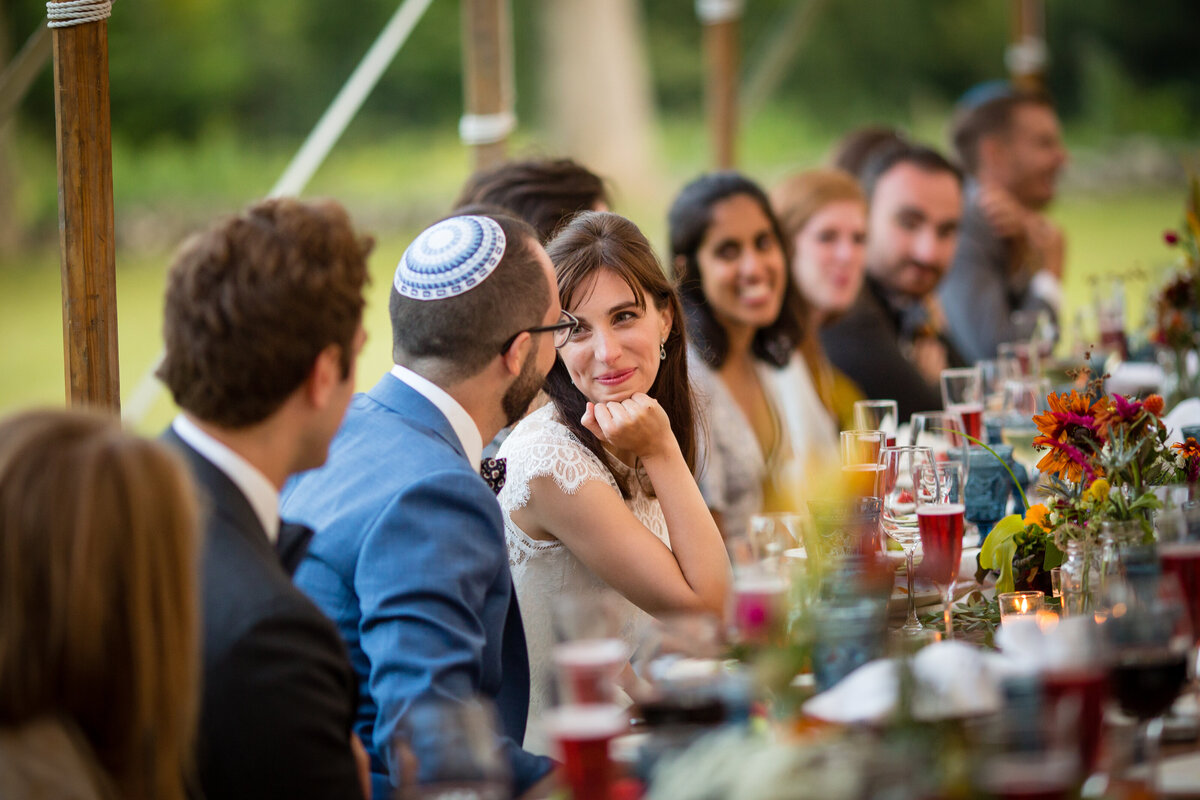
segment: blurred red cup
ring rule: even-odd
[[[562,772],[572,800],[608,800],[612,784],[616,777],[608,747],[612,740],[628,731],[628,720],[623,708],[610,704],[561,705],[547,714],[546,726],[563,766]]]

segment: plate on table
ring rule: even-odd
[[[941,601],[941,593],[935,588],[918,582],[914,588],[914,596],[915,606],[919,608],[935,604]],[[898,585],[893,589],[888,606],[889,613],[896,614],[902,614],[907,611],[908,603],[906,586]]]

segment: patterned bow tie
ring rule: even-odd
[[[293,575],[306,554],[309,543],[314,533],[312,529],[300,524],[285,522],[281,521],[279,532],[275,547],[276,551],[285,570],[289,575]]]
[[[506,459],[502,458],[484,458],[481,463],[480,469],[480,473],[494,493],[499,494],[504,485],[506,476]]]

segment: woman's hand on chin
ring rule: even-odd
[[[669,454],[678,448],[668,417],[657,401],[643,393],[636,393],[626,400],[618,402],[589,403],[580,423],[601,440],[617,450],[631,452],[644,460]]]

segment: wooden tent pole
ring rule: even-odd
[[[55,97],[66,392],[69,405],[86,405],[118,411],[120,402],[117,341],[114,226],[109,95],[107,21],[101,20],[53,29],[52,36]]]
[[[512,38],[508,0],[463,0],[461,7],[462,16],[465,114],[460,121],[460,139],[474,149],[474,166],[476,170],[489,168],[503,162],[506,156],[507,139],[515,125],[512,103]]]
[[[738,113],[737,88],[740,51],[739,42],[742,0],[696,0],[696,10],[704,30],[704,47],[706,67],[706,103],[709,129],[712,140],[715,166],[721,170],[735,167]]]
[[[1011,0],[1011,41],[1006,53],[1006,63],[1013,83],[1023,89],[1035,91],[1045,89],[1045,70],[1047,59],[1047,50],[1045,40],[1045,13],[1044,0]]]

